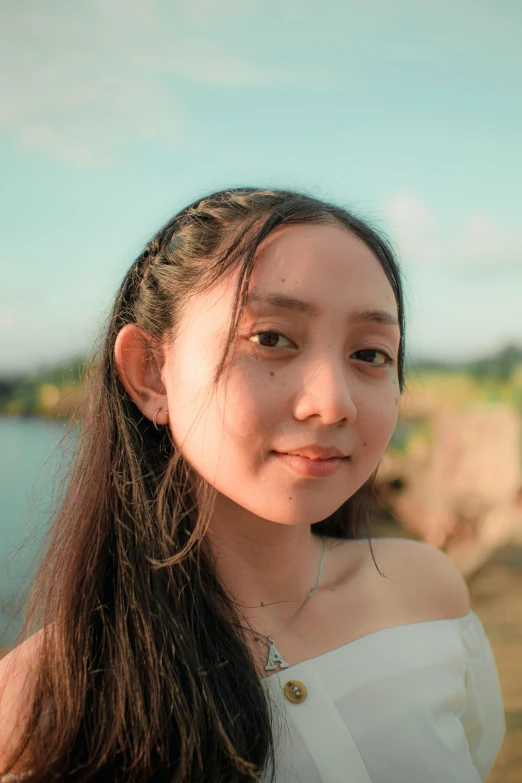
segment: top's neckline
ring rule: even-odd
[[[463,621],[475,614],[471,607],[465,615],[451,618],[441,618],[423,621],[418,621],[382,628],[364,635],[345,644],[314,657],[309,658],[274,672],[258,679],[262,682],[268,680],[279,674],[285,675],[291,670],[310,662],[325,658],[326,656],[331,655],[363,641],[364,640],[382,633],[402,629],[441,622],[449,623],[459,621]]]

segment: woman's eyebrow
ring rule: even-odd
[[[307,314],[313,318],[318,318],[321,314],[320,308],[313,304],[288,295],[275,293],[263,292],[258,289],[253,289],[249,294],[247,298],[247,305],[256,302],[267,304],[275,308],[282,309],[288,309]],[[348,319],[353,324],[374,322],[379,324],[400,327],[399,322],[393,314],[383,310],[372,310],[365,310],[352,312]]]

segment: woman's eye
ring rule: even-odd
[[[379,367],[383,367],[387,365],[393,366],[395,362],[392,356],[380,349],[369,348],[358,351],[352,355],[358,355],[362,354],[370,358],[365,358],[363,361],[368,364]],[[258,338],[261,342],[256,343],[259,347],[268,349],[286,346],[278,346],[277,342],[279,338],[291,342],[287,337],[275,331],[264,331],[251,335],[249,339]],[[379,355],[384,358],[384,361],[377,363],[371,360],[376,357],[371,355]]]
[[[384,362],[380,363],[374,366],[380,366],[382,367],[388,365],[394,365],[395,363],[394,358],[386,352],[379,349],[375,349],[371,348],[372,349],[364,349],[355,353],[360,354],[379,354],[384,358]]]
[[[266,348],[270,348],[279,347],[275,344],[277,343],[277,338],[282,338],[288,340],[285,336],[279,333],[272,331],[264,331],[252,335],[250,339],[255,338],[261,338],[264,340],[266,335],[273,339],[268,339],[269,345],[265,345],[257,343],[261,347]]]

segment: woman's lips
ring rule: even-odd
[[[274,451],[275,456],[284,464],[292,470],[300,475],[312,477],[324,477],[329,476],[336,472],[339,468],[349,460],[349,457],[340,458],[318,459],[312,459],[291,454],[276,452]]]

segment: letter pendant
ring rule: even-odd
[[[272,638],[268,636],[269,651],[267,665],[265,666],[265,670],[271,670],[276,669],[276,662],[279,662],[281,668],[285,668],[290,667],[288,663],[280,653],[277,648]]]

